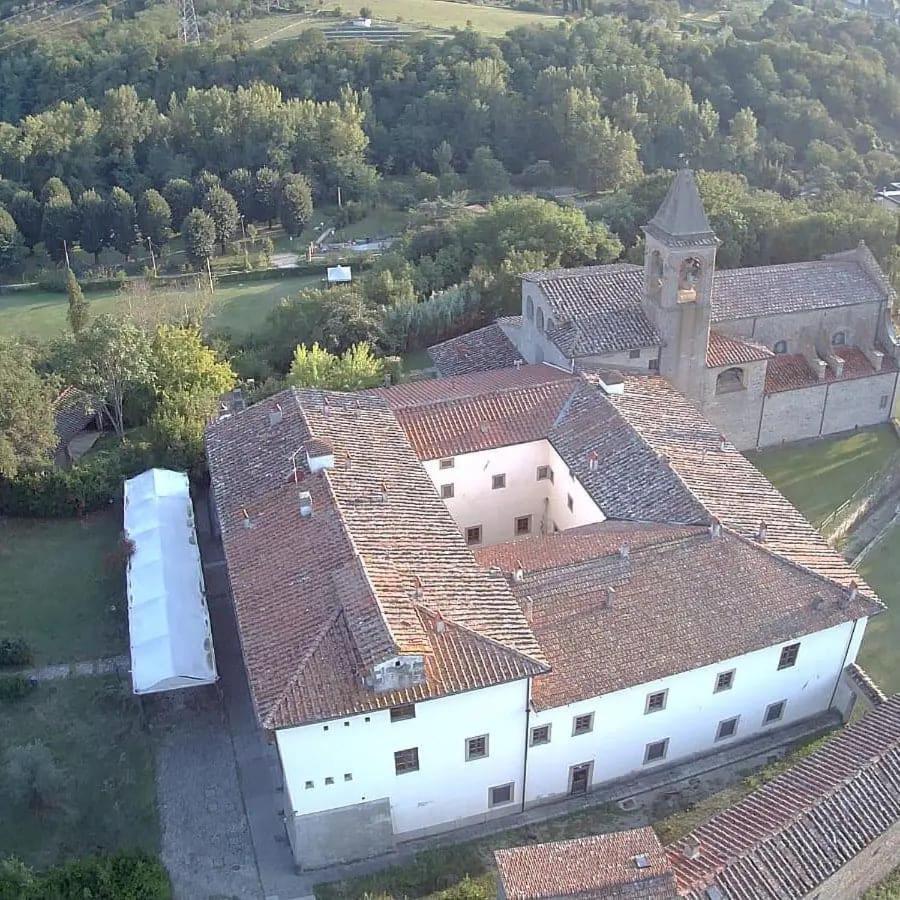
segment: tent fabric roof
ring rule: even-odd
[[[183,473],[161,469],[152,469],[125,481],[124,529],[133,546],[127,569],[127,588],[133,693],[141,694],[211,683],[217,678],[201,561],[197,542],[187,476]]]

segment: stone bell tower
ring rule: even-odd
[[[643,230],[645,234],[644,293],[642,304],[645,312],[659,332],[662,342],[659,370],[678,389],[689,396],[698,397],[702,389],[710,325],[712,294],[716,252],[719,241],[709,225],[692,170],[685,168],[678,171],[660,208]]]

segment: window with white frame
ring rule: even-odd
[[[515,535],[518,536],[528,535],[531,531],[531,515],[516,517],[515,522]]]
[[[650,693],[646,696],[645,714],[656,712],[664,710],[666,706],[668,689]]]
[[[548,465],[542,465],[537,467],[536,474],[537,481],[548,480],[553,484],[554,477],[552,468]]]
[[[593,713],[587,713],[573,717],[573,727],[572,732],[573,736],[591,732],[593,728],[593,721],[594,717]]]
[[[716,742],[734,737],[737,733],[739,718],[740,717],[736,716],[720,721],[717,727],[716,736]]]
[[[472,545],[481,543],[482,539],[482,529],[481,525],[475,525],[473,526],[468,526],[465,531],[467,544]]]
[[[414,747],[397,751],[394,753],[395,763],[395,773],[398,775],[413,772],[419,770],[419,763],[418,748]]]
[[[465,744],[465,757],[466,761],[470,761],[485,758],[489,755],[489,736],[486,734],[478,736],[467,738]]]
[[[785,699],[769,704],[766,708],[763,720],[763,725],[767,725],[781,720],[784,714],[786,703]]]
[[[454,468],[455,464],[455,459],[451,457],[452,458],[444,458],[439,460],[439,470],[445,470]]]
[[[716,676],[714,691],[716,693],[730,690],[733,686],[735,673],[735,669],[719,672]]]
[[[492,807],[512,803],[514,799],[514,782],[489,788],[489,806]]]
[[[492,489],[497,490],[502,489],[506,487],[506,474],[494,474],[492,477]]]
[[[440,488],[440,495],[442,499],[452,499],[454,495],[455,488],[453,483],[448,483],[446,484],[442,484]]]
[[[647,764],[658,762],[664,760],[667,754],[669,739],[664,739],[649,743],[645,747],[644,763]]]
[[[799,652],[800,643],[798,642],[786,646],[782,648],[777,669],[779,670],[792,667],[796,664]]]
[[[531,728],[530,745],[534,746],[542,744],[546,744],[550,742],[551,728],[550,724],[535,726]]]

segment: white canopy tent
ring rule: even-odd
[[[127,587],[133,693],[143,694],[213,683],[217,677],[202,568],[186,474],[164,469],[152,469],[125,481],[124,500],[124,526],[127,538],[134,544],[127,566]]]

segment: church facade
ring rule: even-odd
[[[503,319],[483,332],[501,332],[526,362],[546,362],[573,370],[613,369],[626,373],[660,374],[685,395],[741,449],[753,449],[850,430],[889,421],[897,392],[900,343],[890,320],[895,294],[873,255],[861,242],[856,249],[807,262],[726,270],[716,270],[717,239],[710,226],[691,170],[683,169],[676,176],[659,211],[644,229],[646,246],[644,266],[622,264],[532,272],[522,276],[522,316]],[[474,334],[431,349],[442,375],[464,371],[467,349],[478,339]]]

